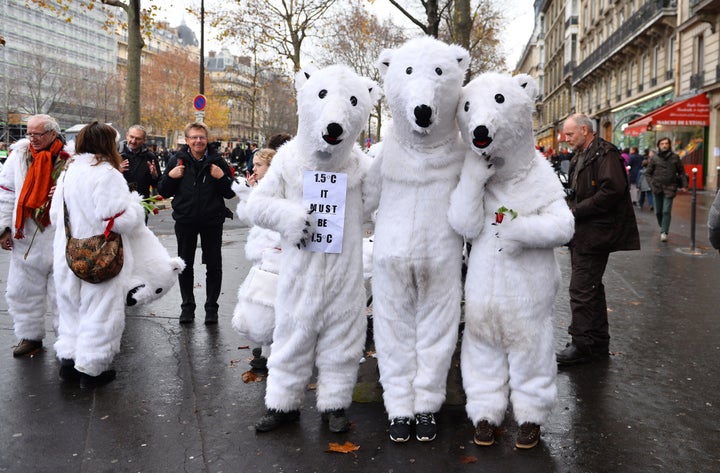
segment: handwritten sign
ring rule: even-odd
[[[316,171],[304,171],[303,203],[305,207],[312,211],[311,216],[312,229],[309,240],[305,250],[314,252],[335,253],[341,253],[343,243],[345,210],[347,187],[347,174]]]

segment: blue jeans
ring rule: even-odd
[[[671,220],[671,212],[673,199],[666,196],[662,193],[654,193],[655,212],[659,226],[661,227],[661,233],[668,234]]]

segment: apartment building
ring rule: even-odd
[[[544,64],[537,63],[543,70],[545,85],[538,107],[541,111],[536,136],[538,143],[558,149],[564,139],[559,129],[564,118],[575,112],[585,113],[595,120],[599,135],[621,147],[637,146],[641,149],[654,148],[659,137],[669,136],[690,174],[696,168],[698,187],[717,188],[720,159],[720,39],[720,0],[549,0],[536,3],[536,15],[545,17],[536,23],[541,29],[530,41],[536,49],[542,37],[546,51]]]

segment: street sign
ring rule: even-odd
[[[197,94],[193,100],[193,105],[196,111],[203,111],[205,108],[207,102],[205,96],[201,94]]]

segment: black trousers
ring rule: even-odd
[[[570,251],[571,259],[571,278],[569,288],[570,304],[572,315],[572,321],[568,331],[572,338],[573,343],[581,349],[602,352],[603,350],[607,351],[610,337],[609,332],[605,291],[602,281],[609,257],[609,253],[596,253],[592,254],[582,253],[571,247]]]
[[[222,277],[222,258],[221,251],[223,224],[211,225],[197,224],[186,224],[175,222],[175,231],[179,256],[185,261],[186,267],[178,278],[182,301],[181,308],[183,312],[194,312],[196,306],[194,294],[194,263],[198,236],[200,237],[202,256],[202,261],[206,266],[206,301],[204,306],[206,313],[218,313],[218,299],[221,291]]]

